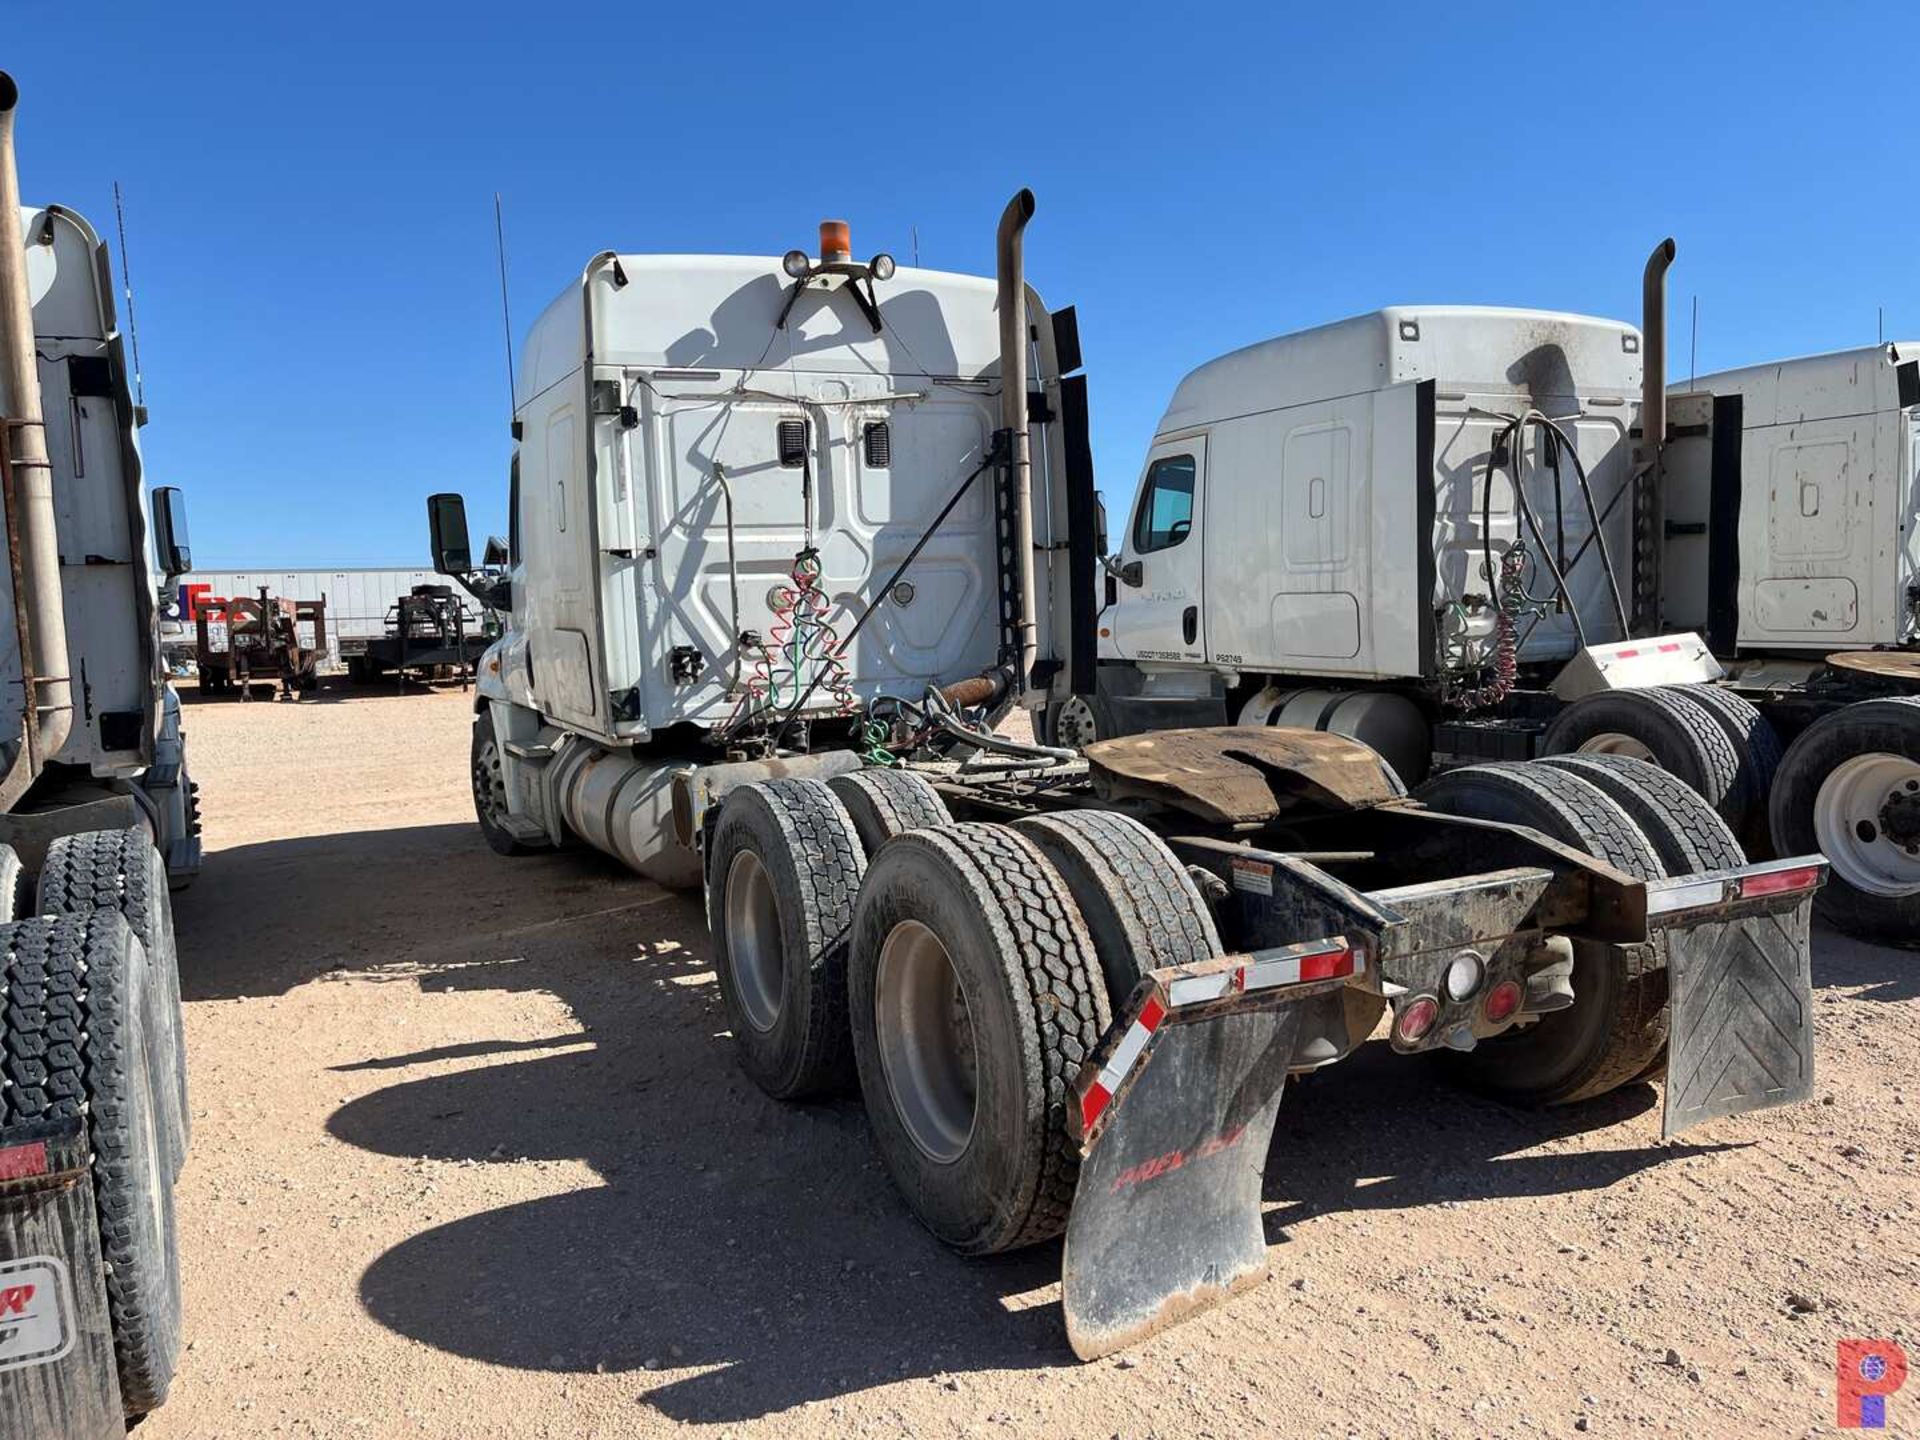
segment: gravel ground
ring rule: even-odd
[[[691,1428],[724,1435],[1287,1436],[1826,1435],[1833,1425],[1835,1339],[1891,1335],[1915,1346],[1920,958],[1821,936],[1815,957],[1820,1100],[1659,1139],[1657,1090],[1637,1086],[1575,1111],[1527,1114],[1461,1095],[1376,1045],[1288,1094],[1266,1175],[1274,1276],[1262,1288],[1119,1359],[1083,1367],[1066,1351],[1057,1308],[1058,1245],[985,1262],[955,1259],[924,1235],[887,1186],[856,1101],[795,1108],[764,1099],[733,1067],[698,906],[585,854],[501,860],[480,841],[467,800],[465,696],[329,691],[304,704],[188,702],[189,750],[206,809],[206,870],[176,901],[197,1131],[179,1202],[189,1344],[170,1403],[140,1430],[144,1440],[265,1436],[616,1437]],[[1912,1389],[1889,1403],[1896,1430],[1920,1415]]]

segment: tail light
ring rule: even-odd
[[[1501,1023],[1512,1017],[1519,1009],[1522,998],[1522,987],[1513,980],[1504,980],[1492,988],[1483,1004],[1483,1012],[1487,1020],[1494,1023]]]
[[[1434,1025],[1439,1013],[1438,1001],[1429,996],[1421,996],[1403,1005],[1398,1011],[1395,1022],[1395,1033],[1403,1042],[1412,1043],[1424,1038]]]

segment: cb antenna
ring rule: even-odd
[[[507,269],[501,195],[496,191],[494,198],[497,255],[498,259],[507,373],[509,388],[509,421],[513,420],[516,403],[514,380],[513,335],[510,316],[508,292]]]
[[[113,182],[114,200],[124,295],[126,305],[137,405],[144,408],[144,390],[143,375],[139,355],[133,291],[131,283],[122,193],[118,180]]]

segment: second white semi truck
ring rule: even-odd
[[[1852,932],[1901,944],[1920,938],[1920,652],[1915,651],[1920,368],[1896,346],[1705,377],[1669,400],[1664,373],[1664,276],[1674,248],[1665,241],[1647,263],[1644,327],[1565,313],[1446,306],[1394,308],[1262,343],[1209,362],[1181,381],[1152,441],[1106,585],[1096,686],[1050,709],[1045,737],[1066,746],[1172,726],[1239,723],[1313,727],[1365,740],[1411,785],[1455,766],[1572,752],[1653,760],[1706,798],[1756,855],[1822,850],[1835,864],[1819,908]]]

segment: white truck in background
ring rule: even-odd
[[[1371,744],[1410,786],[1456,766],[1574,752],[1653,760],[1706,797],[1755,855],[1823,850],[1835,863],[1819,908],[1852,932],[1903,944],[1920,936],[1920,661],[1916,651],[1916,365],[1893,347],[1700,378],[1695,393],[1667,395],[1664,358],[1664,275],[1675,251],[1666,241],[1646,266],[1644,328],[1573,314],[1467,307],[1399,307],[1265,342],[1206,363],[1181,382],[1153,439],[1106,588],[1096,686],[1050,709],[1042,736],[1064,746],[1177,725],[1272,724],[1339,732]]]
[[[0,72],[0,492],[4,493],[7,547],[0,569],[0,1145],[0,1434],[103,1440],[164,1401],[180,1348],[181,1309],[172,1193],[189,1141],[185,1062],[169,894],[199,869],[198,827],[177,698],[161,673],[159,599],[191,564],[179,490],[146,490],[136,432],[146,417],[133,398],[106,248],[84,218],[61,206],[22,207],[14,155],[15,81]]]
[[[460,496],[428,499],[434,563],[510,621],[481,663],[470,759],[476,818],[493,850],[524,857],[580,840],[667,884],[703,886],[720,993],[740,1065],[771,1096],[793,1100],[858,1087],[895,1187],[932,1234],[966,1254],[998,1252],[1063,1234],[1062,1307],[1075,1352],[1102,1356],[1223,1300],[1267,1272],[1260,1199],[1286,1076],[1337,1064],[1388,1020],[1395,1053],[1447,1056],[1471,1082],[1518,1101],[1572,1104],[1665,1073],[1667,1130],[1804,1097],[1812,1079],[1808,912],[1827,867],[1814,855],[1751,866],[1709,803],[1646,765],[1661,806],[1616,797],[1621,759],[1459,769],[1417,802],[1368,746],[1341,735],[1269,726],[1174,728],[1068,750],[1009,741],[991,728],[1010,703],[1038,710],[1094,688],[1097,514],[1071,311],[1049,314],[1023,280],[1022,238],[1034,201],[1023,191],[1001,217],[996,281],[854,260],[844,224],[823,224],[820,254],[769,258],[600,254],[531,329],[516,384],[507,536],[475,567]],[[1326,533],[1308,625],[1275,627],[1298,649],[1326,631],[1392,665],[1419,663],[1374,615],[1374,590],[1413,599],[1418,533],[1382,517],[1380,563],[1353,568],[1363,537],[1323,468],[1327,454],[1365,456],[1376,432],[1412,466],[1435,387],[1417,381],[1312,434],[1322,467],[1286,497]],[[1631,332],[1557,326],[1535,346],[1549,376],[1556,346],[1584,357]],[[1143,641],[1171,655],[1190,642],[1174,602]],[[1499,626],[1466,612],[1448,645],[1494,644]],[[1180,519],[1149,505],[1144,535],[1172,541]],[[1574,619],[1558,615],[1528,644],[1565,646]],[[1474,536],[1464,530],[1450,574],[1470,571]],[[1633,370],[1609,392],[1628,408]]]

